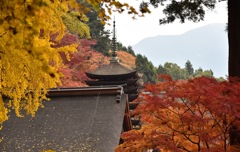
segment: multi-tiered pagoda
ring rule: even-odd
[[[39,109],[35,117],[26,116],[23,118],[17,118],[14,111],[9,112],[9,120],[3,123],[0,135],[3,139],[0,143],[0,151],[8,152],[29,151],[41,151],[45,149],[53,149],[56,151],[91,151],[112,152],[117,145],[123,141],[120,138],[121,133],[135,128],[140,128],[139,119],[130,116],[129,111],[135,108],[138,103],[132,101],[138,97],[138,79],[137,72],[122,65],[117,58],[115,28],[115,23],[114,21],[113,50],[113,55],[109,65],[102,66],[95,70],[86,73],[92,80],[87,82],[91,87],[59,88],[51,89],[48,93],[48,97],[52,100],[49,102],[43,102],[44,108]]]
[[[101,86],[114,85],[123,86],[124,93],[129,95],[128,96],[129,107],[131,111],[132,110],[135,109],[138,103],[134,102],[131,101],[135,100],[138,96],[138,88],[139,86],[138,81],[139,77],[136,70],[130,69],[126,67],[122,64],[119,61],[117,55],[115,27],[115,20],[113,23],[113,28],[112,49],[112,56],[110,62],[111,63],[107,65],[103,65],[96,69],[92,71],[88,72],[86,72],[86,74],[91,80],[85,82],[90,86]],[[132,117],[131,119],[131,123],[129,129],[136,128],[140,128],[139,119],[136,119]]]

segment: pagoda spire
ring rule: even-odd
[[[116,36],[116,28],[114,27],[116,27],[115,23],[115,19],[114,17],[113,26],[113,30],[112,45],[112,57],[111,62],[118,62],[117,55],[117,51]]]

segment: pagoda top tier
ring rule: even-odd
[[[103,65],[96,69],[92,71],[88,72],[86,72],[86,74],[89,78],[94,79],[109,79],[128,78],[133,77],[135,76],[137,71],[135,70],[130,69],[121,64],[122,63],[116,62],[109,62],[111,63],[107,65]]]
[[[113,80],[118,81],[116,80],[130,79],[135,77],[137,71],[135,70],[130,69],[126,67],[122,64],[119,61],[117,57],[116,40],[115,19],[113,22],[113,30],[112,47],[112,57],[110,61],[110,64],[106,65],[103,65],[92,71],[88,72],[86,72],[86,74],[89,78],[94,79],[109,80]]]

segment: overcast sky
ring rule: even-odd
[[[179,23],[179,21],[175,21],[175,23],[173,23],[165,25],[159,25],[159,18],[161,18],[161,12],[159,8],[157,9],[152,9],[152,13],[148,14],[144,17],[139,17],[135,20],[132,19],[131,16],[125,13],[120,14],[114,13],[111,17],[115,16],[116,23],[117,37],[117,41],[118,41],[122,42],[124,46],[134,45],[143,39],[147,37],[150,37],[158,35],[176,35],[181,34],[192,29],[213,23],[227,23],[227,2],[225,1],[217,4],[215,9],[212,11],[207,11],[205,17],[204,21],[202,21],[198,23],[187,22],[183,24]],[[106,25],[105,28],[112,31],[112,25],[110,26]],[[137,1],[131,0],[132,1],[135,6],[139,5]],[[127,1],[129,4],[130,0]]]

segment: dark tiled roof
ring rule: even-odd
[[[51,97],[51,101],[46,101],[43,109],[39,109],[35,117],[26,116],[23,118],[16,118],[12,112],[10,115],[10,119],[3,124],[3,128],[1,131],[0,137],[5,138],[0,144],[0,151],[3,152],[39,151],[52,149],[58,152],[63,151],[82,151],[91,152],[95,151],[106,152],[110,152],[114,151],[114,147],[118,145],[122,128],[126,103],[126,95],[122,93],[120,89],[116,87],[108,88],[105,87],[105,90],[101,88],[93,88],[87,91],[87,89],[74,89],[68,93],[75,93],[70,95],[59,89],[60,95],[57,96],[57,90],[50,92]],[[120,95],[121,97],[119,103],[115,102]],[[88,92],[92,95],[90,96],[86,93]],[[64,96],[60,96],[63,92]],[[65,89],[66,92],[69,89]]]
[[[119,81],[95,81],[93,80],[85,81],[87,85],[88,84],[90,86],[99,86],[114,85],[132,85],[137,84],[138,79],[134,78],[136,79],[130,79]]]
[[[116,62],[110,62],[110,64],[101,66],[95,70],[94,70],[90,72],[86,72],[86,75],[90,78],[95,79],[106,78],[104,77],[109,78],[116,78],[120,76],[126,78],[124,77],[128,78],[130,75],[130,77],[135,75],[136,74],[136,70],[133,70],[126,67],[121,64],[122,63]]]

